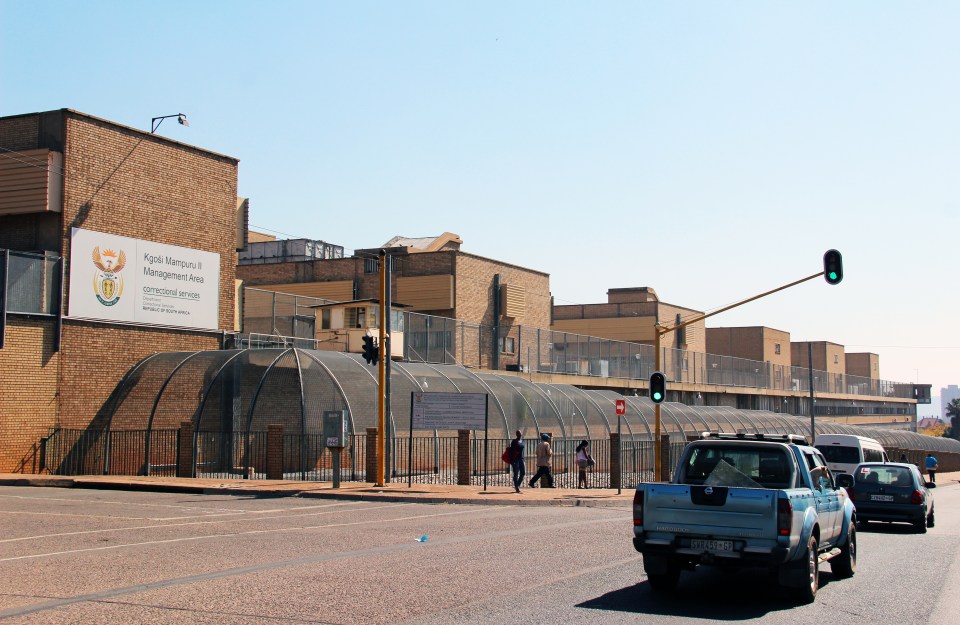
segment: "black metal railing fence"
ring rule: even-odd
[[[135,430],[114,431],[57,429],[42,442],[42,467],[57,475],[143,475],[175,477],[181,456],[179,430]],[[268,432],[234,433],[199,431],[194,433],[191,454],[194,477],[228,479],[267,479],[269,445]],[[426,435],[392,439],[390,448],[391,460],[388,470],[391,480],[425,484],[457,484],[460,477],[458,436]],[[623,440],[619,450],[613,449],[610,438],[589,440],[589,450],[595,464],[586,469],[586,487],[591,488],[608,488],[617,483],[611,471],[618,471],[622,488],[632,488],[642,481],[652,481],[654,474],[654,445],[652,441]],[[322,435],[283,434],[281,452],[282,480],[333,481],[333,451],[325,447]],[[469,480],[472,485],[512,486],[511,467],[500,458],[511,439],[471,436],[469,440]],[[560,488],[580,487],[576,448],[581,439],[555,437],[551,442],[553,452],[551,463],[554,486]],[[367,435],[351,435],[347,446],[340,451],[340,481],[367,481]],[[527,482],[537,472],[536,441],[526,441],[524,457]],[[685,443],[670,442],[668,462],[671,472]],[[149,440],[150,454],[145,453]]]

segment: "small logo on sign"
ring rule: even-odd
[[[120,272],[124,267],[126,262],[126,256],[124,251],[116,252],[107,248],[101,253],[99,245],[92,250],[92,262],[98,270],[94,275],[93,286],[96,297],[103,306],[113,306],[118,302],[123,290],[123,278]]]
[[[704,493],[707,495],[712,495],[714,491],[712,487],[709,486],[705,488]]]

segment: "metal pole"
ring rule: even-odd
[[[661,481],[662,476],[661,467],[661,453],[660,448],[661,426],[661,408],[660,403],[655,403],[655,424],[654,447],[654,456],[655,462],[654,473],[655,481]],[[659,323],[655,327],[655,356],[654,371],[661,371],[661,333]]]
[[[808,342],[808,370],[810,397],[810,429],[811,437],[810,444],[815,443],[815,416],[814,411],[815,407],[814,384],[812,361],[812,356],[813,352],[812,347],[812,342]]]
[[[623,460],[622,452],[621,427],[622,415],[618,414],[617,432],[618,436],[618,455],[617,453],[618,461],[618,495],[622,493],[622,486],[623,472],[622,468]]]
[[[411,391],[411,396],[410,421],[408,448],[408,488],[412,488],[412,457],[413,435],[413,425],[414,403],[414,396],[415,392]]]
[[[377,429],[378,434],[377,447],[377,471],[375,485],[379,487],[384,487],[386,438],[385,399],[385,366],[383,350],[385,337],[385,331],[383,326],[385,295],[385,277],[384,264],[386,255],[385,250],[380,250],[379,254],[380,272],[380,279],[379,306],[380,310],[379,347],[378,380]]]
[[[484,450],[484,472],[483,479],[484,491],[488,490],[487,489],[488,459],[488,426],[489,416],[488,412],[489,400],[489,392],[485,396],[485,427]]]
[[[333,483],[332,487],[335,489],[340,489],[341,457],[342,448],[336,447],[338,448],[332,448],[333,456]]]
[[[384,369],[384,409],[387,432],[387,439],[390,443],[386,447],[386,465],[390,467],[389,476],[396,476],[396,467],[397,461],[394,451],[394,446],[396,439],[392,409],[391,379],[392,375],[391,317],[392,309],[391,286],[391,271],[392,255],[385,254],[382,269],[384,276],[384,287],[381,312],[381,357]]]

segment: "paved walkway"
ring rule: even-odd
[[[523,488],[520,494],[505,486],[488,486],[486,490],[482,487],[426,484],[413,484],[411,488],[404,482],[392,482],[380,487],[365,482],[342,482],[340,488],[334,489],[331,482],[251,480],[232,479],[143,477],[137,476],[68,476],[0,474],[0,485],[147,491],[228,494],[243,496],[276,497],[289,496],[354,500],[380,500],[427,503],[460,503],[496,505],[627,506],[632,505],[633,489],[624,489],[620,495],[615,489],[569,489]],[[938,474],[938,485],[960,483],[960,472]]]
[[[340,488],[334,489],[330,482],[155,477],[127,476],[70,476],[0,474],[0,485],[29,486],[172,492],[210,493],[268,497],[289,496],[361,500],[383,500],[428,503],[459,503],[505,505],[628,506],[632,503],[633,489],[624,489],[620,495],[616,489],[597,489],[523,488],[518,495],[512,487],[498,486],[458,486],[414,483],[410,488],[405,482],[392,482],[380,487],[364,482],[341,482]]]

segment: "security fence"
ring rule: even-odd
[[[433,364],[456,364],[472,369],[488,369],[638,380],[647,380],[655,368],[654,346],[518,325],[486,326],[440,316],[394,311],[393,331],[402,338],[404,362]],[[347,351],[347,344],[332,339],[317,341],[318,315],[316,306],[333,303],[327,300],[246,288],[243,292],[243,331],[235,341],[236,346],[255,348],[293,347]],[[808,393],[810,389],[810,372],[807,368],[782,365],[727,356],[667,348],[662,348],[660,368],[671,382]],[[850,375],[813,370],[813,388],[816,393],[847,394],[868,397],[913,398],[913,385]]]
[[[41,467],[50,473],[60,475],[133,475],[261,480],[270,479],[334,482],[333,450],[324,447],[321,435],[283,435],[281,444],[282,472],[269,476],[270,441],[267,432],[231,433],[198,431],[192,434],[193,449],[184,450],[180,444],[180,430],[124,431],[58,429],[41,442]],[[390,442],[392,461],[388,473],[391,481],[424,484],[462,484],[513,487],[511,468],[500,459],[504,449],[512,442],[508,439],[486,439],[472,432],[468,437],[468,454],[461,453],[458,436],[435,436],[397,437]],[[634,488],[638,482],[654,480],[654,445],[652,441],[625,440],[617,446],[615,438],[587,440],[595,464],[586,471],[587,488]],[[551,440],[553,485],[558,488],[577,488],[579,469],[575,460],[576,450],[582,439],[558,439]],[[341,454],[340,481],[374,481],[368,467],[368,436],[353,434]],[[536,440],[526,441],[524,457],[527,483],[537,471]],[[685,443],[664,441],[663,451],[669,476]],[[184,476],[184,456],[192,471]],[[460,458],[467,458],[468,467],[459,466]],[[466,483],[460,478],[461,474],[469,474]]]

